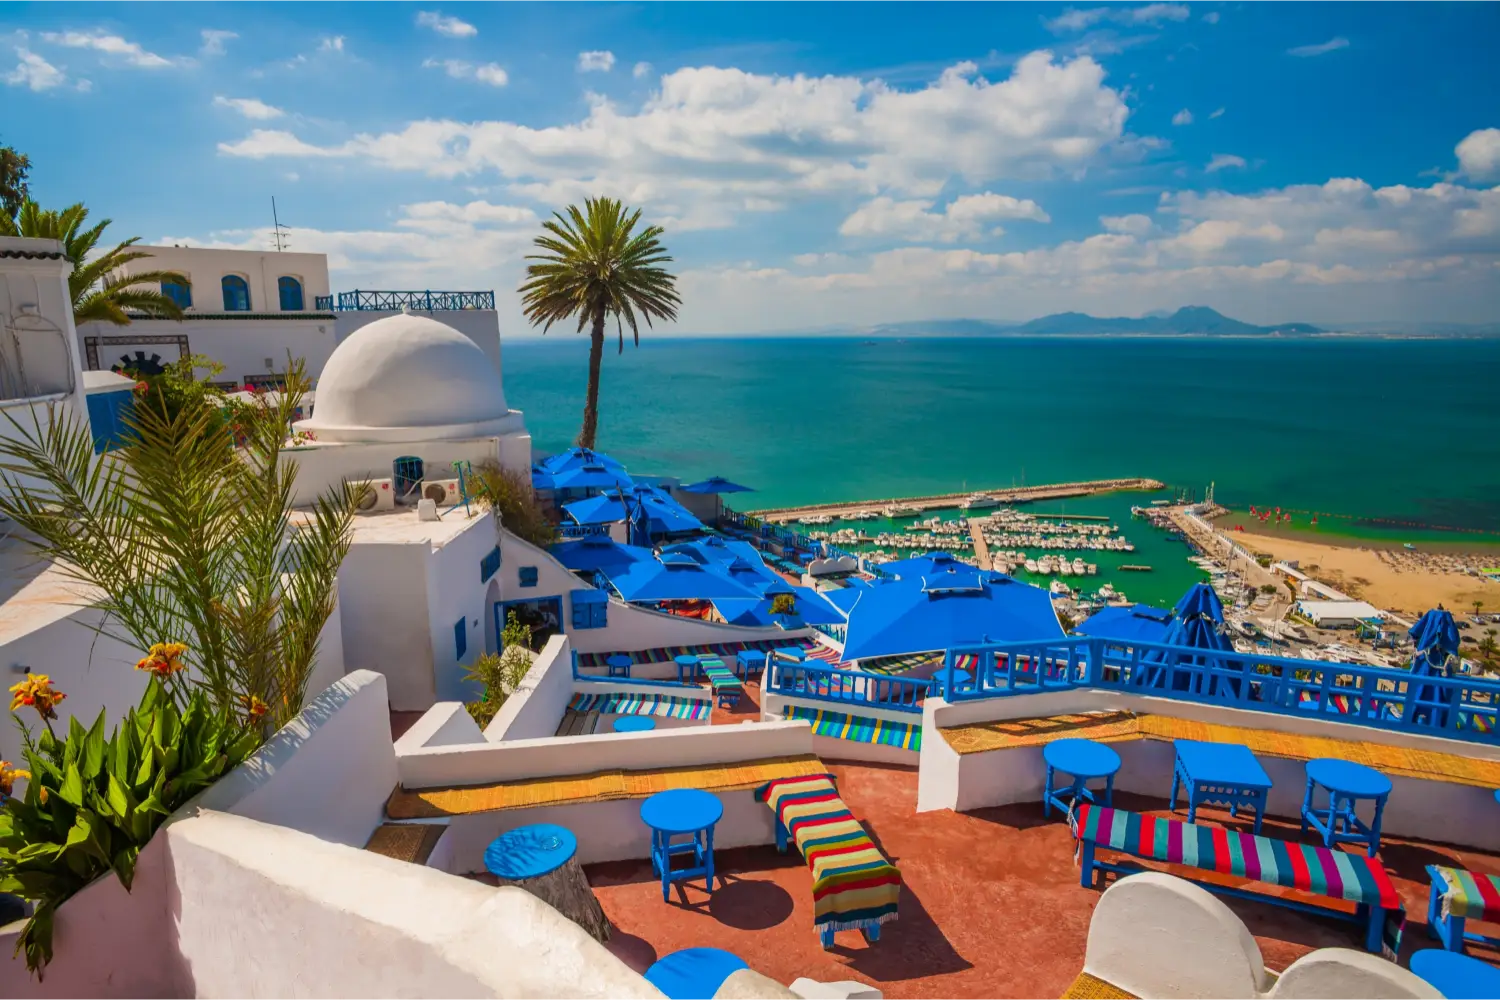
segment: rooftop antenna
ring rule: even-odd
[[[280,224],[274,196],[272,196],[273,220],[273,237],[276,251],[281,252],[289,246],[289,228]]]

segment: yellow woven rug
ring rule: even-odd
[[[441,817],[500,810],[642,798],[664,791],[683,788],[695,788],[710,792],[723,792],[752,789],[772,780],[827,772],[824,763],[811,754],[732,763],[632,771],[615,769],[580,775],[532,779],[484,785],[437,789],[408,790],[397,787],[388,800],[386,813],[393,820]]]
[[[1138,1000],[1134,995],[1123,990],[1106,981],[1081,971],[1063,994],[1061,1000]]]
[[[365,846],[365,850],[398,860],[419,864],[425,864],[438,840],[447,828],[447,824],[408,824],[386,823],[376,828]]]
[[[1450,753],[1408,749],[1374,742],[1301,735],[1262,729],[1190,721],[1162,715],[1133,713],[1128,711],[1105,711],[1039,718],[996,721],[939,729],[954,752],[965,754],[1040,745],[1069,736],[1109,743],[1146,739],[1166,741],[1187,739],[1247,746],[1252,752],[1298,760],[1332,757],[1362,763],[1388,774],[1491,788],[1500,787],[1500,761],[1473,758]]]

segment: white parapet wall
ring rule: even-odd
[[[1109,691],[1078,690],[950,703],[936,697],[926,700],[917,811],[944,809],[963,811],[1022,802],[1041,802],[1045,776],[1042,746],[1023,747],[958,755],[941,735],[940,727],[1083,712],[1124,710],[1200,722],[1378,744],[1490,760],[1500,760],[1500,747],[1375,728],[1317,718],[1304,718]],[[1500,823],[1496,823],[1493,789],[1389,774],[1393,787],[1383,816],[1383,834],[1461,844],[1487,851],[1500,851]],[[1114,788],[1164,799],[1170,794],[1175,756],[1169,741],[1143,739],[1112,744],[1122,761]],[[1262,754],[1257,756],[1274,785],[1268,799],[1268,814],[1298,817],[1306,785],[1304,761]]]
[[[494,742],[551,737],[556,731],[573,693],[572,649],[569,635],[559,634],[549,639],[516,689],[506,700],[484,731],[484,739]]]

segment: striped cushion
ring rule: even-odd
[[[921,749],[922,728],[920,724],[907,724],[796,705],[786,706],[783,717],[788,720],[805,720],[811,723],[815,735],[890,746],[917,751]]]
[[[1075,836],[1080,840],[1142,858],[1189,866],[1357,903],[1373,904],[1391,911],[1402,908],[1401,898],[1381,864],[1362,855],[1161,818],[1085,803],[1079,806],[1072,821]]]
[[[611,651],[579,653],[578,660],[580,668],[604,668],[609,656],[622,655],[630,658],[633,664],[650,663],[672,663],[678,655],[721,656],[733,655],[743,650],[769,651],[774,649],[797,645],[808,649],[818,645],[811,640],[772,639],[699,645],[695,646],[672,646],[633,651]]]
[[[569,708],[579,712],[597,711],[602,714],[653,716],[692,720],[701,720],[709,717],[711,710],[710,700],[660,695],[640,695],[620,693],[601,694],[576,694],[570,703]]]
[[[728,690],[742,690],[743,686],[741,682],[727,666],[719,659],[704,658],[700,660],[700,667],[715,691]]]
[[[1454,917],[1492,921],[1500,920],[1500,877],[1454,868],[1430,865],[1427,870],[1435,879],[1439,878],[1447,885],[1443,897],[1443,914]]]

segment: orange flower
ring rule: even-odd
[[[25,770],[13,767],[9,761],[0,760],[0,801],[11,795],[13,791],[13,783],[18,778],[31,778],[31,773]]]
[[[269,710],[269,706],[257,695],[241,696],[240,701],[245,710],[249,722],[253,724],[259,723]]]
[[[137,662],[135,669],[149,671],[163,678],[187,669],[181,661],[181,655],[187,651],[186,645],[179,643],[156,643],[149,648],[148,655]]]
[[[48,675],[40,674],[30,674],[26,680],[9,688],[13,695],[11,706],[12,712],[23,705],[34,707],[43,720],[56,719],[55,705],[66,698],[64,693],[54,689]]]

